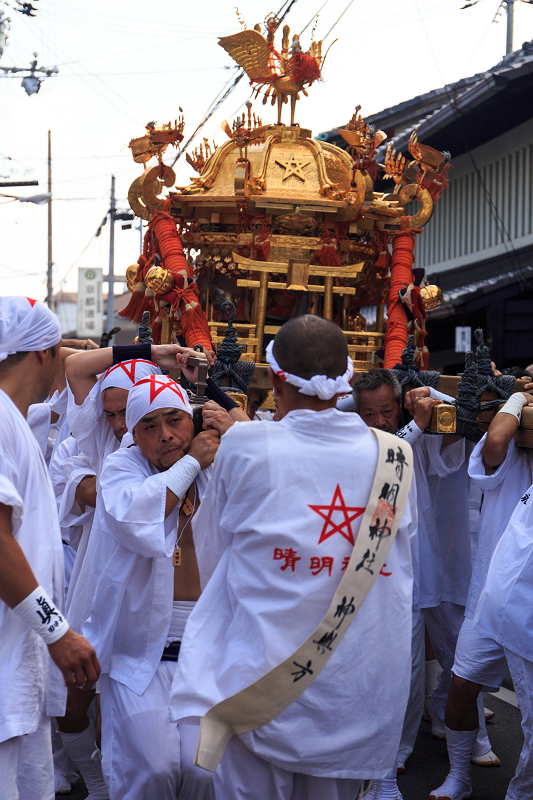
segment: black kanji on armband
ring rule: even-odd
[[[530,495],[531,494],[527,493],[521,498],[521,502],[525,504],[523,505],[527,504],[528,501],[530,497]]]
[[[54,615],[60,617],[59,612],[54,608],[56,607],[50,605],[44,597],[36,598],[37,603],[40,607],[41,610],[37,610],[37,613],[41,619],[43,625],[47,625],[50,621]]]

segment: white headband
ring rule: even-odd
[[[0,363],[9,356],[19,352],[25,352],[46,350],[60,342],[61,334],[58,318],[44,304],[26,297],[18,296],[0,297]]]
[[[174,408],[182,410],[192,417],[193,411],[185,391],[174,381],[166,376],[160,375],[150,375],[137,382],[131,389],[128,396],[126,411],[126,424],[130,432],[144,416],[158,409],[165,408]]]
[[[159,367],[152,362],[145,359],[133,359],[122,362],[120,362],[111,367],[103,374],[100,384],[100,391],[102,392],[110,388],[122,388],[130,392],[133,385],[143,378],[153,374],[161,375],[161,371]]]
[[[274,340],[272,340],[266,348],[266,358],[273,372],[282,380],[294,386],[298,387],[299,392],[311,396],[316,396],[322,400],[329,400],[338,394],[345,394],[351,392],[352,388],[349,382],[353,376],[354,370],[352,359],[348,356],[347,363],[347,369],[345,373],[335,379],[331,379],[324,375],[315,375],[310,379],[305,379],[299,376],[287,372],[281,369],[273,354],[273,348]]]

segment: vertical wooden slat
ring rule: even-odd
[[[266,310],[269,274],[268,271],[260,271],[260,282],[257,306],[256,315],[256,336],[258,341],[255,353],[255,359],[257,363],[261,363],[263,354],[263,344]]]

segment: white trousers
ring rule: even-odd
[[[410,691],[398,753],[398,761],[404,764],[411,754],[415,744],[419,729],[423,711],[424,701],[425,671],[425,611],[413,609],[412,626],[412,665]]]
[[[451,686],[452,674],[457,643],[461,629],[465,620],[463,606],[444,601],[438,607],[426,609],[426,625],[436,657],[443,670],[438,685],[432,695],[433,706],[441,719],[445,719],[445,710],[448,697]],[[491,750],[491,744],[487,733],[483,705],[483,693],[479,694],[478,701],[479,729],[473,751],[473,756],[480,756]]]
[[[505,800],[528,800],[533,797],[533,662],[527,660],[502,647],[491,638],[483,635],[473,624],[472,619],[466,618],[460,635],[453,672],[460,677],[481,685],[493,691],[497,691],[505,676],[507,664],[511,674],[522,717],[522,728],[524,736],[524,742],[515,774],[509,785]]]
[[[15,737],[0,743],[0,800],[55,800],[55,790],[51,740],[51,729],[50,718],[43,716],[35,733]]]
[[[111,800],[214,800],[213,774],[195,766],[194,761],[200,726],[171,722],[169,716],[169,695],[176,667],[176,662],[161,662],[152,680],[141,697],[107,675],[100,675],[100,686],[102,729],[102,767]]]
[[[227,745],[224,755],[214,776],[215,796],[216,800],[355,800],[362,782],[358,780],[320,777],[286,771],[270,763],[251,752],[242,742],[238,736],[234,736]]]

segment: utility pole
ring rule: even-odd
[[[48,129],[48,191],[50,195],[48,202],[48,253],[47,276],[47,305],[52,310],[53,300],[52,294],[53,290],[53,272],[52,249],[52,172],[51,149],[51,131]]]
[[[114,227],[116,219],[115,184],[115,176],[113,175],[111,179],[111,201],[109,213],[110,221],[110,244],[109,257],[108,288],[107,313],[106,320],[106,330],[109,331],[114,327]]]
[[[108,332],[114,327],[114,285],[115,281],[114,266],[114,256],[115,224],[116,220],[130,222],[135,218],[131,211],[127,212],[116,211],[115,176],[111,176],[111,184],[110,207],[95,236],[99,236],[102,228],[105,224],[109,215],[110,227],[110,236],[109,265],[108,274],[104,276],[104,281],[107,281],[108,289],[108,296],[106,314],[105,330]],[[116,282],[125,282],[127,278],[118,276]],[[130,228],[130,225],[125,226]]]
[[[37,54],[34,52],[34,58],[29,67],[6,67],[0,66],[0,72],[4,74],[1,77],[16,73],[30,73],[23,77],[21,84],[28,96],[38,93],[41,85],[45,77],[49,77],[59,72],[58,67],[46,68],[37,66]],[[0,42],[0,55],[2,54],[1,41]],[[0,27],[0,36],[3,30]],[[0,24],[3,22],[0,18]]]
[[[514,8],[514,4],[515,0],[505,0],[506,4],[507,18],[506,45],[506,55],[513,52],[513,28]]]

